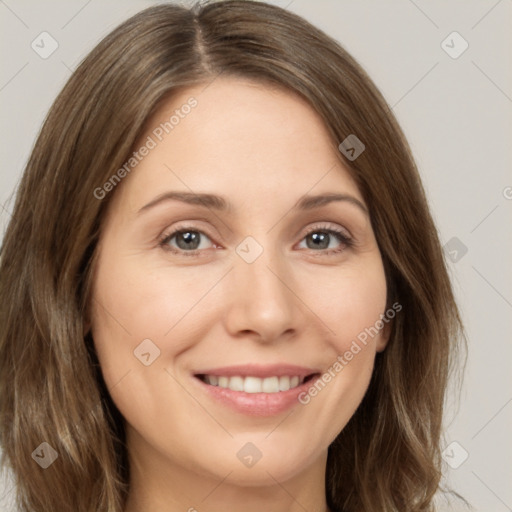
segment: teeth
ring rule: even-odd
[[[237,391],[244,391],[244,379],[241,378],[243,377],[236,376],[235,377],[231,377],[228,382],[228,385],[232,390]]]
[[[262,384],[262,391],[266,393],[272,393],[277,391],[275,390],[279,391],[279,381],[278,377],[271,377],[263,379]]]
[[[281,391],[285,391],[289,389],[290,389],[290,377],[286,376],[283,376],[279,378],[279,390]]]
[[[258,393],[262,391],[262,379],[254,377],[245,377],[243,385],[243,390],[247,393]],[[228,385],[229,389],[232,389],[231,384],[232,379],[230,379]]]
[[[229,377],[223,376],[206,375],[203,381],[211,385],[236,391],[243,391],[247,393],[275,393],[288,390],[299,386],[305,380],[297,376],[283,376],[279,377],[275,376],[262,379],[257,377],[250,376],[246,377],[236,376]]]

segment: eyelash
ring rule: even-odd
[[[319,253],[316,255],[327,255],[339,253],[353,246],[354,242],[344,231],[328,226],[316,226],[304,234],[301,241],[311,234],[318,232],[326,233],[330,235],[333,235],[338,238],[341,244],[342,248],[332,249],[315,250],[309,249],[314,253]],[[171,234],[164,233],[159,240],[159,245],[163,250],[168,251],[174,254],[178,254],[188,256],[200,256],[203,251],[205,250],[199,249],[188,251],[172,248],[167,243],[178,234],[190,231],[199,233],[211,240],[211,237],[202,231],[192,226],[180,226],[170,233]]]

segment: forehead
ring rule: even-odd
[[[320,116],[304,99],[290,91],[237,78],[219,77],[212,82],[184,89],[161,103],[158,109],[147,122],[143,133],[135,147],[151,146],[123,184],[123,193],[134,207],[150,199],[165,188],[186,191],[204,191],[232,197],[234,202],[251,200],[297,198],[309,192],[337,192],[350,193],[363,200],[348,170],[344,167],[336,146]]]

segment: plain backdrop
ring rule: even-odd
[[[512,239],[511,234],[512,192],[512,44],[512,0],[487,1],[405,0],[374,1],[358,0],[276,0],[271,2],[301,15],[336,39],[359,61],[380,88],[404,130],[416,158],[446,252],[469,339],[469,354],[465,382],[458,406],[450,399],[446,427],[445,475],[448,482],[480,512],[504,512],[512,510],[512,441],[510,435],[512,420],[511,362],[512,358]],[[1,163],[0,172],[0,228],[3,233],[11,215],[12,197],[46,112],[78,63],[100,39],[127,17],[157,2],[140,0],[56,0],[43,2],[34,0],[0,0],[1,34],[0,100],[2,111],[0,130]],[[51,55],[44,59],[31,47],[45,31],[59,44]],[[8,477],[0,490],[0,511],[12,511],[13,483]],[[35,447],[27,447],[28,457]],[[463,510],[455,505],[450,510]]]

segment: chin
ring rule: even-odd
[[[259,459],[248,460],[244,463],[245,454],[251,452],[252,446],[241,451],[237,444],[237,450],[231,455],[229,450],[223,451],[216,456],[215,453],[210,452],[208,461],[202,460],[203,464],[198,472],[208,474],[216,480],[221,480],[227,477],[230,484],[245,487],[255,487],[276,485],[276,481],[281,483],[290,480],[305,470],[318,460],[321,455],[310,454],[306,458],[304,451],[298,448],[301,453],[293,453],[293,450],[284,447],[274,449],[269,447],[261,450],[261,455]],[[254,455],[257,458],[257,452],[253,451]],[[242,447],[247,444],[243,442]]]

